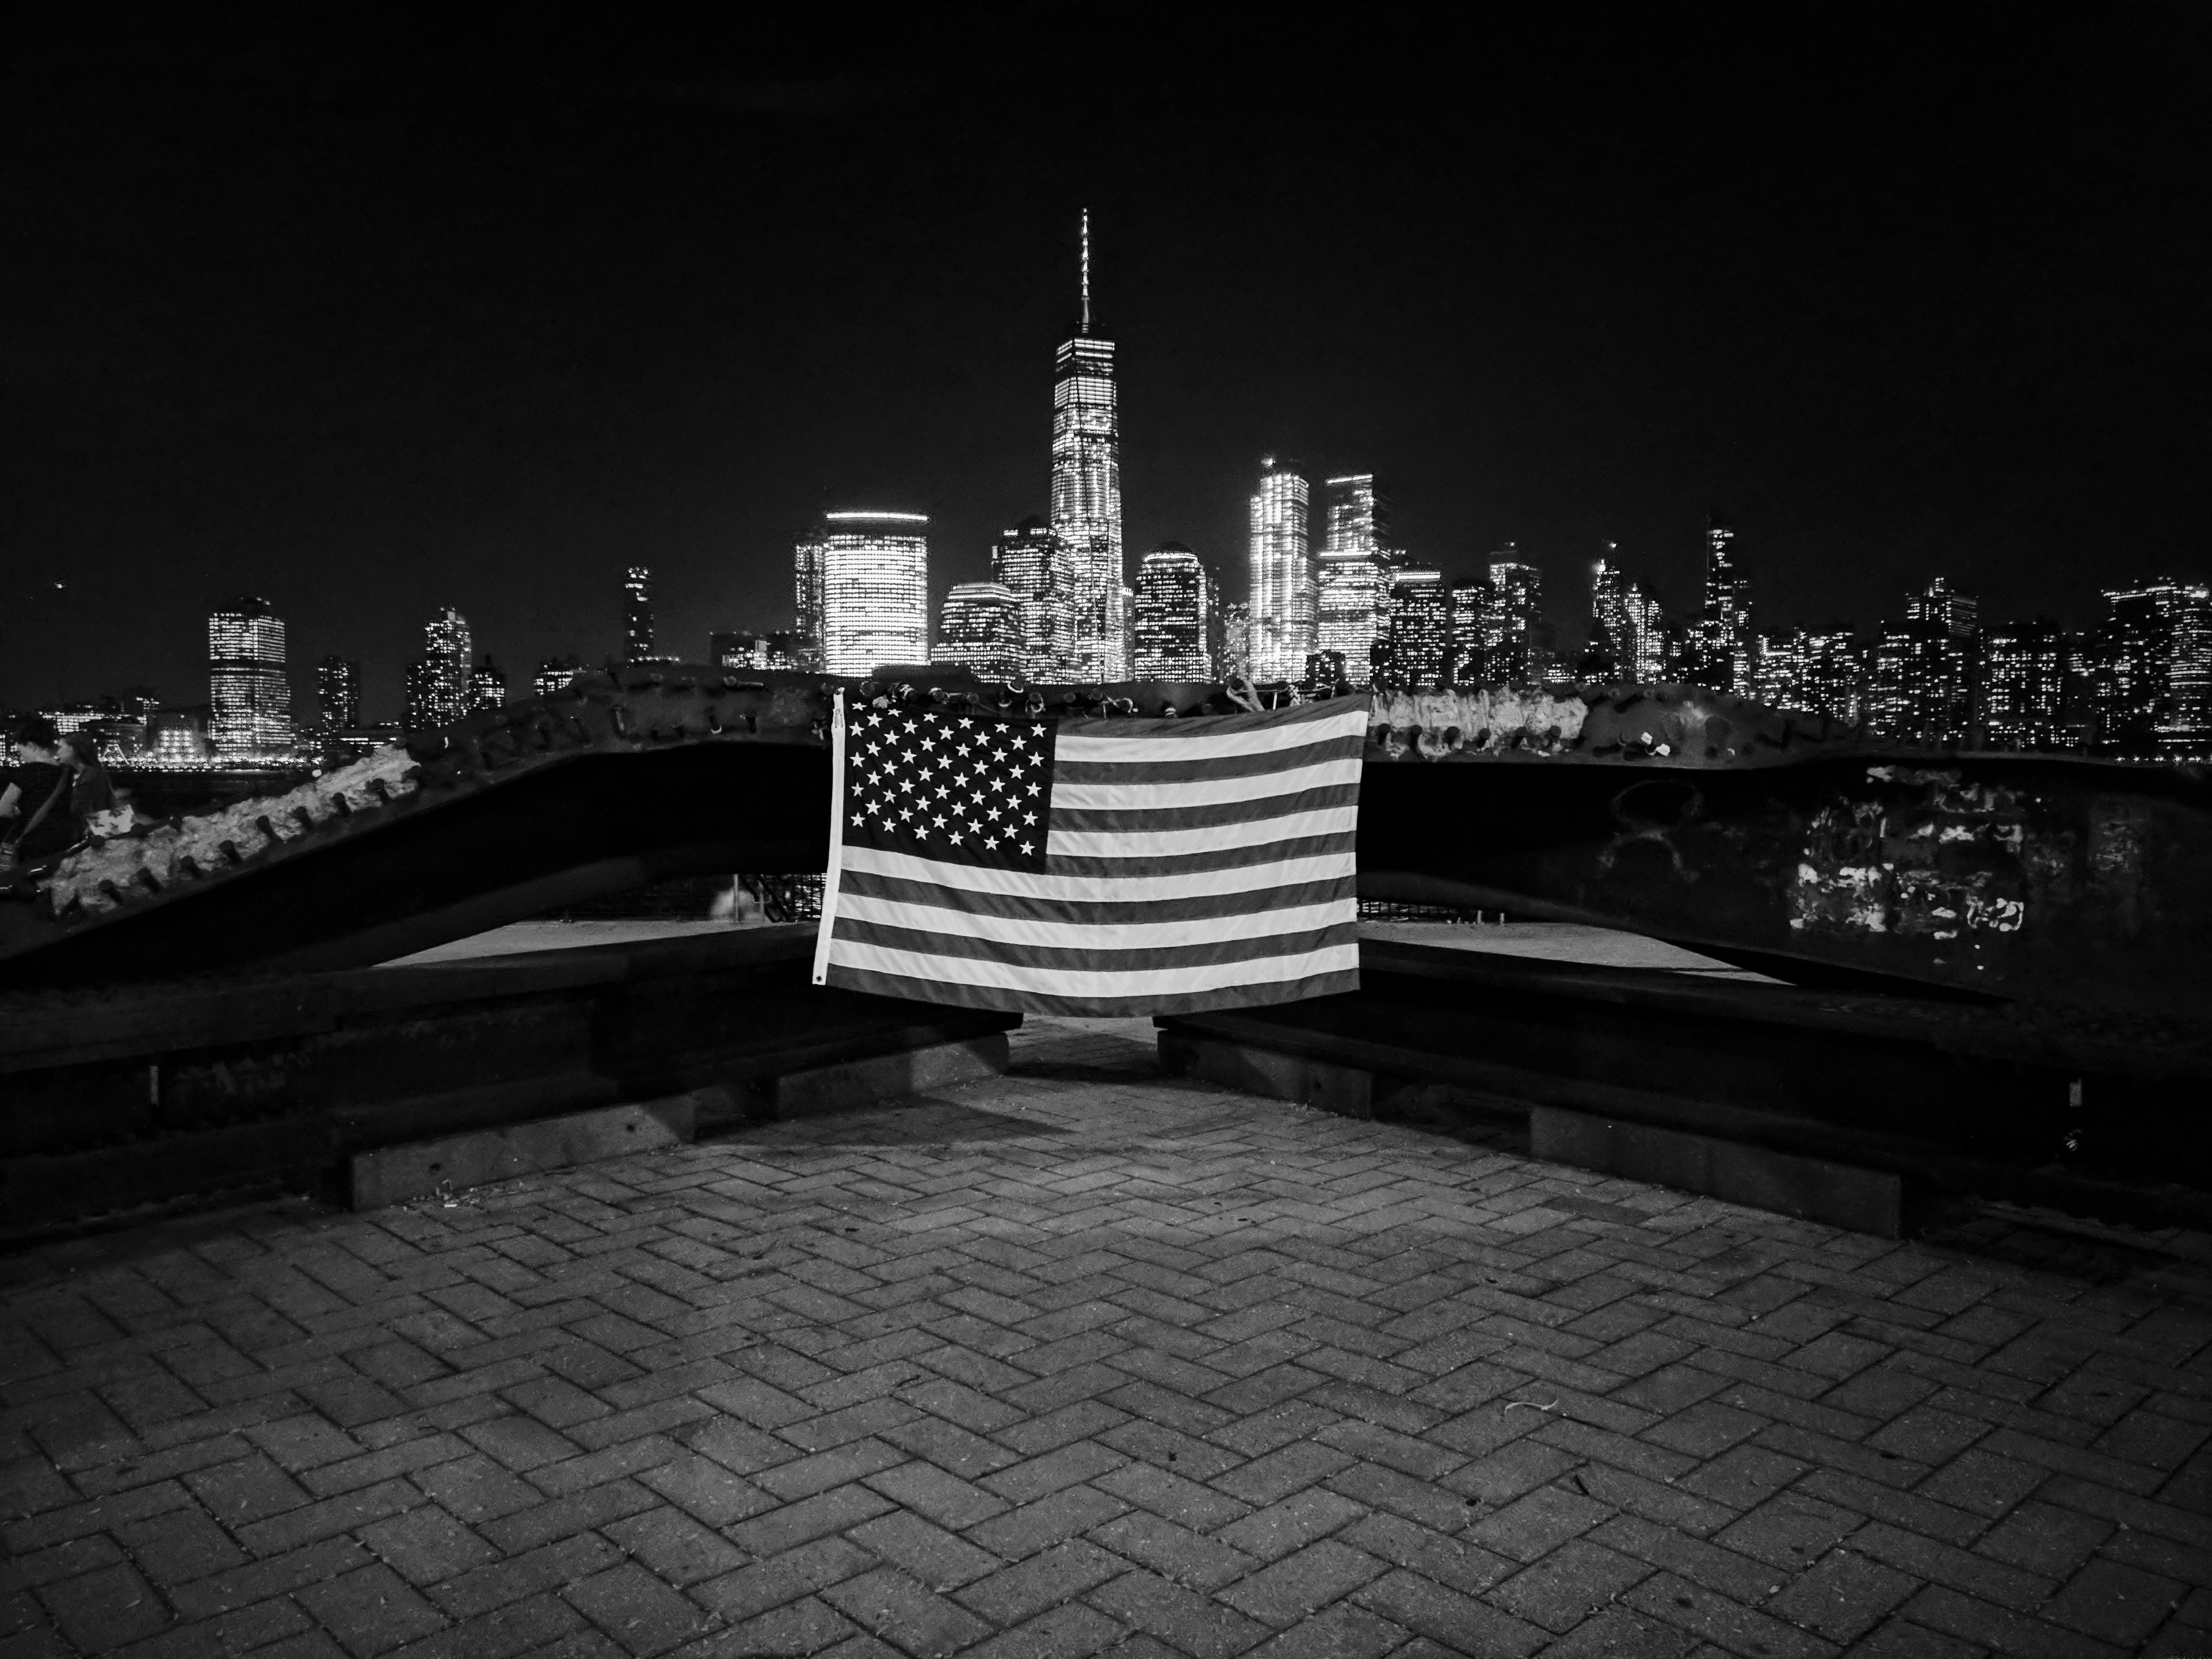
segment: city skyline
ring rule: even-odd
[[[1251,458],[1269,450],[1390,477],[1406,545],[1449,571],[1511,539],[1555,576],[1617,539],[1647,587],[1680,611],[1702,582],[1701,514],[1719,502],[1759,545],[1769,621],[1816,628],[1943,573],[1997,612],[2088,623],[2108,564],[2201,580],[2209,550],[2193,358],[2166,343],[2203,288],[2202,101],[2183,99],[2165,22],[2135,15],[1984,38],[1941,25],[1902,58],[1824,23],[1820,82],[1773,23],[1612,17],[1602,30],[1516,22],[1499,45],[1516,69],[1480,98],[1387,24],[1352,42],[1350,79],[1269,45],[1211,37],[1166,52],[1109,38],[1089,62],[1106,96],[1096,118],[1042,131],[998,117],[1019,58],[955,27],[939,44],[702,46],[674,69],[544,30],[493,52],[463,32],[435,57],[313,24],[242,47],[65,59],[22,85],[26,141],[0,160],[26,255],[0,276],[23,342],[0,417],[0,547],[27,588],[0,619],[0,699],[19,705],[149,678],[174,695],[196,677],[198,620],[226,592],[266,593],[289,618],[295,670],[335,652],[362,660],[368,703],[390,708],[422,615],[452,603],[502,663],[620,649],[606,568],[650,563],[659,632],[678,642],[781,614],[790,533],[838,499],[929,513],[933,592],[986,576],[992,536],[1050,504],[1039,495],[1040,359],[1068,334],[1081,206],[1092,209],[1095,284],[1115,343],[1126,552],[1180,539],[1236,575]],[[1278,250],[1340,197],[1372,231]],[[1719,104],[1658,94],[1691,64],[1730,87]],[[1340,85],[1346,118],[1319,128],[1293,114]]]

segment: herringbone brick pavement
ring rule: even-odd
[[[0,1654],[514,1655],[1326,1655],[1956,1656],[2212,1652],[2212,1322],[2200,1282],[2148,1259],[2053,1261],[1879,1242],[1552,1167],[1411,1127],[1356,1123],[1155,1075],[1145,1026],[1040,1020],[1019,1038],[1016,1075],[876,1111],[786,1126],[368,1217],[278,1207],[90,1241],[8,1261],[0,1351]]]

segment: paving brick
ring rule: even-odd
[[[168,1622],[168,1609],[157,1592],[128,1564],[117,1564],[49,1583],[38,1591],[39,1598],[59,1630],[79,1651],[106,1653],[155,1634]]]
[[[572,1584],[562,1590],[562,1596],[629,1654],[646,1655],[662,1653],[698,1633],[708,1621],[697,1607],[638,1563],[624,1561]]]
[[[1196,1659],[1226,1659],[1253,1646],[1267,1633],[1267,1627],[1223,1605],[1188,1590],[1156,1574],[1139,1571],[1127,1573],[1092,1591],[1087,1599],[1093,1607]]]
[[[358,1656],[379,1654],[445,1626],[447,1618],[391,1569],[379,1562],[295,1591],[295,1597],[349,1653]]]
[[[421,1656],[812,1653],[875,1659],[971,1639],[991,1656],[1118,1650],[1121,1659],[1234,1650],[1423,1658],[1462,1651],[1769,1656],[1850,1645],[1865,1656],[2199,1650],[2212,1636],[2212,1460],[2211,1323],[2161,1270],[2071,1267],[1865,1240],[1619,1181],[1565,1176],[1402,1125],[1358,1123],[1151,1076],[1147,1031],[1036,1018],[1017,1042],[1061,1060],[902,1109],[766,1127],[675,1155],[559,1171],[459,1209],[305,1218],[296,1209],[20,1259],[1,1299],[0,1463],[1,1642],[64,1642],[38,1598],[120,1570],[172,1595],[177,1615],[129,1650],[150,1659],[229,1650],[367,1654],[380,1593]],[[977,1140],[959,1127],[980,1111],[1024,1133]]]
[[[1546,1631],[1442,1586],[1402,1568],[1393,1571],[1364,1587],[1353,1596],[1358,1606],[1439,1644],[1447,1652],[1477,1652],[1514,1656],[1533,1653],[1549,1639]]]
[[[1302,1548],[1219,1592],[1218,1598],[1262,1623],[1279,1627],[1294,1624],[1389,1571],[1386,1564],[1335,1539],[1326,1539]]]
[[[1005,1559],[1017,1560],[1085,1532],[1131,1511],[1132,1505],[1091,1486],[1078,1484],[967,1528],[967,1537]]]
[[[1653,1570],[1648,1564],[1583,1539],[1569,1540],[1498,1584],[1490,1597],[1496,1604],[1524,1620],[1555,1632],[1568,1632]]]

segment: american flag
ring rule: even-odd
[[[833,731],[835,822],[814,983],[973,1007],[1077,1014],[1168,1013],[1286,1001],[1358,989],[1354,841],[1368,700],[1347,697],[1269,713],[1183,719],[1008,720],[969,712],[851,706],[841,696]]]

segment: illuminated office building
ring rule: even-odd
[[[1496,682],[1532,684],[1544,680],[1552,670],[1552,631],[1540,612],[1541,573],[1537,568],[1517,560],[1516,544],[1509,543],[1489,564],[1488,589],[1481,629],[1486,679]]]
[[[821,669],[823,617],[823,570],[826,549],[826,532],[818,526],[799,536],[795,544],[793,573],[794,619],[793,632],[804,642],[802,667],[811,670]]]
[[[1750,585],[1731,522],[1711,514],[1707,528],[1704,612],[1699,630],[1697,682],[1715,690],[1753,696],[1756,652],[1751,619]]]
[[[1345,684],[1365,685],[1372,676],[1371,653],[1386,621],[1394,553],[1388,538],[1387,505],[1370,473],[1328,478],[1323,482],[1322,502],[1323,543],[1317,559],[1316,650],[1341,654]]]
[[[359,661],[326,654],[318,664],[316,677],[319,711],[321,726],[326,731],[350,730],[361,726],[361,670]]]
[[[841,510],[825,514],[819,534],[823,667],[829,673],[865,678],[880,665],[925,665],[928,660],[927,514]]]
[[[1250,606],[1245,602],[1231,601],[1223,605],[1222,641],[1218,658],[1220,676],[1224,682],[1231,678],[1252,678]]]
[[[1409,567],[1395,573],[1391,583],[1387,662],[1376,682],[1394,689],[1415,691],[1439,690],[1444,685],[1450,659],[1449,594],[1439,569]]]
[[[468,705],[469,712],[499,709],[506,702],[507,678],[490,655],[487,653],[471,674]]]
[[[425,652],[408,666],[406,680],[405,726],[416,730],[447,725],[467,712],[471,699],[474,657],[472,635],[465,617],[450,607],[445,607],[425,627]]]
[[[2098,632],[2094,678],[2096,709],[2101,746],[2124,758],[2200,759],[2212,745],[2212,589],[2162,580],[2104,591],[2107,613]]]
[[[1249,503],[1251,675],[1256,682],[1301,679],[1315,641],[1316,591],[1310,541],[1308,485],[1296,462],[1263,457],[1261,478]]]
[[[1980,703],[1981,722],[1988,747],[2011,750],[2057,750],[2072,746],[2073,734],[2067,721],[2069,641],[2057,623],[2040,617],[2030,621],[1992,626],[1982,636]]]
[[[208,634],[214,746],[223,758],[242,760],[276,758],[289,751],[294,743],[285,625],[264,599],[243,596],[210,615]]]
[[[1485,633],[1491,603],[1491,592],[1487,582],[1479,581],[1452,586],[1447,604],[1447,678],[1449,685],[1465,687],[1483,684],[1488,678]]]
[[[1844,630],[1802,630],[1797,635],[1798,678],[1788,706],[1837,720],[1856,722],[1864,718],[1865,656],[1851,633]]]
[[[760,632],[739,629],[710,633],[708,661],[725,669],[803,671],[809,666],[816,641],[791,631]]]
[[[539,697],[550,696],[567,689],[585,669],[581,659],[573,654],[545,658],[533,678],[533,691]]]
[[[1933,746],[1961,744],[1972,739],[1976,720],[1975,696],[1978,678],[1978,601],[1952,591],[1947,580],[1938,577],[1921,592],[1910,597],[1902,626],[1885,625],[1868,659],[1863,717],[1879,731],[1905,742]]]
[[[1019,608],[1020,674],[1034,683],[1077,678],[1073,650],[1075,608],[1073,574],[1066,551],[1055,533],[1042,520],[1032,514],[1000,535],[992,546],[992,579],[1013,594]]]
[[[1092,335],[1088,214],[1083,216],[1081,250],[1081,311],[1078,333],[1057,348],[1051,466],[1051,527],[1068,560],[1073,617],[1069,671],[1079,681],[1109,682],[1127,678],[1127,635],[1114,342]]]
[[[933,664],[965,666],[979,678],[1003,683],[1020,677],[1022,652],[1020,604],[1016,595],[1000,583],[992,581],[955,584],[948,592],[940,611],[937,641],[930,654]]]
[[[1607,542],[1605,555],[1596,564],[1593,581],[1592,617],[1594,624],[1603,627],[1612,650],[1615,678],[1622,682],[1647,684],[1665,682],[1673,670],[1668,647],[1668,620],[1657,601],[1627,576],[1618,562],[1618,544]]]
[[[654,617],[650,592],[650,572],[646,567],[633,565],[627,569],[624,582],[624,659],[634,663],[654,660]]]
[[[1214,674],[1213,637],[1218,629],[1218,603],[1211,574],[1193,550],[1177,542],[1163,542],[1141,561],[1133,605],[1134,624],[1133,677],[1141,679],[1211,681]]]

